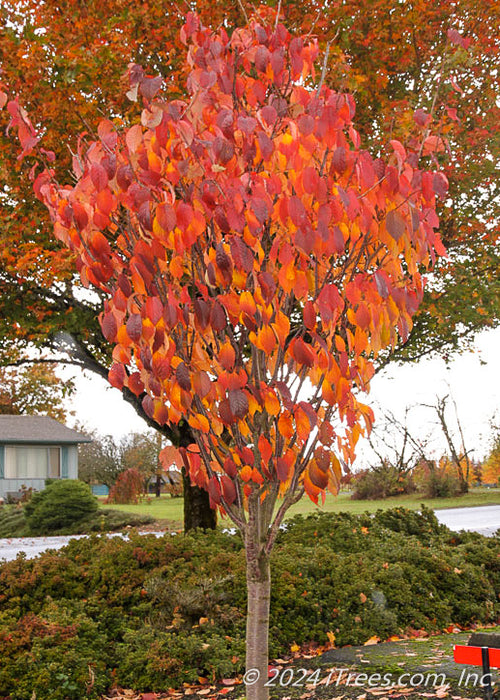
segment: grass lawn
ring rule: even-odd
[[[475,488],[469,493],[460,497],[437,499],[425,499],[417,495],[394,497],[382,500],[366,501],[352,501],[349,494],[342,493],[338,496],[327,495],[324,506],[319,508],[306,497],[292,507],[288,512],[287,518],[300,513],[306,515],[317,511],[332,512],[349,512],[355,514],[400,506],[413,510],[418,509],[422,503],[433,509],[488,505],[500,504],[500,489],[485,489]],[[154,497],[147,499],[136,505],[107,505],[101,502],[101,508],[110,508],[132,513],[148,514],[157,520],[172,521],[172,527],[180,527],[183,519],[183,499],[163,496],[158,499]]]

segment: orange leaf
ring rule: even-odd
[[[209,422],[207,418],[201,414],[196,414],[189,417],[188,422],[193,429],[203,431],[201,432],[208,433],[210,430],[210,426]]]
[[[229,341],[226,341],[221,347],[218,356],[219,361],[223,368],[228,371],[232,370],[234,367],[236,355],[234,349]]]
[[[272,455],[273,449],[270,443],[264,435],[260,435],[258,442],[258,447],[261,458],[263,462],[267,465]]]
[[[307,441],[310,435],[311,431],[311,424],[309,418],[303,409],[299,407],[294,412],[295,423],[298,436],[303,442]]]
[[[265,325],[257,334],[254,341],[255,346],[270,355],[275,348],[277,344],[276,336],[273,330],[270,326]]]
[[[286,411],[279,417],[278,422],[278,430],[281,435],[288,439],[292,437],[294,433],[294,429],[292,420],[290,412]]]
[[[315,486],[322,490],[326,488],[328,484],[328,473],[320,469],[315,460],[311,460],[308,467],[308,474],[311,481]]]
[[[253,468],[248,465],[246,465],[240,470],[239,474],[241,479],[246,483],[247,483],[252,479],[253,473]]]
[[[272,390],[268,390],[265,394],[264,399],[264,405],[266,410],[268,414],[274,416],[278,416],[281,410],[281,406],[279,400],[275,394]]]

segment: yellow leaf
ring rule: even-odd
[[[380,642],[380,638],[376,636],[371,636],[364,644],[364,646],[374,645]]]
[[[291,646],[290,648],[292,653],[295,653],[299,651],[300,649],[300,647],[294,642]]]

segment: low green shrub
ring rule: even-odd
[[[61,479],[50,482],[43,491],[34,493],[30,501],[24,507],[26,520],[31,534],[41,534],[50,533],[63,528],[70,527],[94,514],[98,507],[98,500],[93,495],[89,486],[82,481]]]
[[[13,537],[20,537],[28,534],[28,528],[23,509],[20,505],[4,505],[0,507],[0,537],[4,538]]]
[[[434,471],[430,471],[421,486],[421,491],[425,498],[448,498],[460,495],[462,492],[461,485],[457,475],[442,469]]]
[[[156,521],[150,515],[121,512],[117,510],[105,509],[94,511],[88,516],[63,527],[46,531],[38,530],[37,535],[56,534],[83,534],[97,532],[108,532],[119,531],[131,527],[139,527],[152,524]],[[7,538],[27,536],[33,534],[28,525],[24,510],[21,505],[5,505],[0,508],[0,537]]]
[[[30,700],[34,690],[41,697],[94,698],[114,682],[144,692],[174,687],[203,676],[211,680],[235,675],[243,670],[246,598],[244,553],[240,536],[221,532],[196,533],[158,538],[131,533],[128,541],[96,535],[71,542],[65,549],[28,561],[21,557],[0,567],[0,646],[6,649],[0,674],[0,696],[9,695],[12,700]],[[270,632],[270,653],[275,657],[286,654],[294,642],[325,644],[329,632],[336,635],[337,644],[361,644],[374,634],[383,639],[413,626],[431,631],[457,624],[495,621],[499,614],[500,573],[499,540],[470,533],[457,534],[440,525],[431,511],[410,512],[400,508],[369,515],[332,514],[293,518],[279,535],[273,557]],[[42,660],[28,666],[29,658]]]
[[[412,479],[411,474],[403,472],[396,467],[385,463],[376,467],[362,471],[354,475],[352,482],[352,486],[353,490],[352,499],[357,500],[374,500],[412,493],[416,490]]]

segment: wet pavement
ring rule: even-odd
[[[79,539],[87,535],[74,535],[72,536],[34,537],[14,538],[0,538],[0,562],[14,560],[20,552],[24,552],[27,559],[31,559],[48,550],[56,550],[64,547],[72,539]],[[110,537],[122,537],[126,539],[128,536],[123,533],[113,533],[107,535]],[[156,536],[163,536],[164,532],[141,532],[138,534],[153,534]]]
[[[436,510],[435,513],[440,523],[444,524],[454,531],[465,530],[474,531],[487,536],[493,535],[500,526],[500,505],[493,505],[489,506],[483,506],[440,510]]]
[[[481,534],[491,536],[500,528],[500,505],[449,509],[435,511],[439,521],[457,532],[461,529],[475,531]],[[34,537],[0,539],[0,563],[2,560],[9,561],[15,559],[19,552],[24,552],[28,559],[32,558],[49,549],[58,549],[66,545],[70,539],[85,537],[85,535],[68,536]],[[164,532],[152,533],[148,532],[140,534],[154,534],[160,537]],[[116,532],[113,536],[127,536]]]

